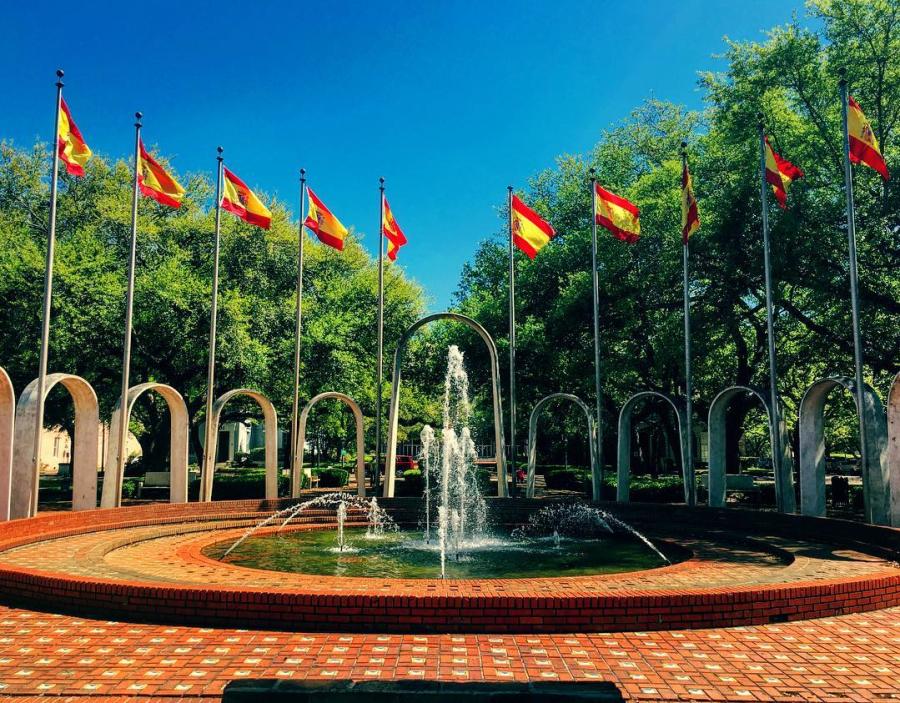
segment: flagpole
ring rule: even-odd
[[[201,478],[201,501],[212,501],[212,473],[214,469],[216,444],[212,419],[213,407],[215,365],[217,313],[217,305],[219,274],[221,195],[223,171],[223,149],[220,145],[217,149],[217,175],[215,200],[216,204],[215,223],[214,258],[208,360],[206,412],[205,425],[205,440],[203,460],[203,470]]]
[[[41,449],[49,346],[49,336],[52,296],[53,272],[55,253],[55,245],[58,185],[59,143],[59,132],[64,70],[58,69],[56,73],[58,79],[56,83],[57,90],[54,135],[52,145],[52,160],[49,227],[46,257],[43,301],[41,346],[40,347],[34,441],[33,441],[31,505],[30,515],[36,514],[37,510]]]
[[[779,510],[784,511],[786,506],[793,502],[781,494],[781,490],[787,490],[791,483],[783,484],[780,480],[784,458],[783,453],[784,449],[781,445],[781,416],[777,384],[777,371],[774,324],[774,308],[771,263],[771,250],[768,217],[765,137],[763,116],[760,112],[758,121],[760,156],[760,195],[763,238],[767,328],[770,396],[773,433],[771,439],[773,472],[776,479],[776,494]]]
[[[136,111],[134,166],[132,194],[131,229],[126,300],[124,344],[123,345],[122,379],[119,411],[120,409],[117,444],[116,473],[114,477],[104,477],[104,481],[115,480],[115,495],[118,506],[127,453],[126,449],[128,420],[128,395],[130,384],[130,371],[135,273],[140,163],[140,139],[142,114]]]
[[[859,420],[860,440],[860,466],[862,475],[866,476],[868,451],[866,432],[863,370],[863,355],[860,328],[860,318],[857,259],[852,172],[850,158],[848,120],[848,87],[845,70],[842,68],[840,83],[843,135],[847,230],[848,235],[851,303],[854,349],[856,400]],[[866,521],[872,522],[872,501],[866,500]],[[868,484],[864,479],[864,486]]]
[[[515,367],[516,334],[515,319],[515,275],[512,202],[513,194],[513,188],[510,184],[508,188],[508,216],[509,238],[509,352],[510,412],[510,454],[509,463],[512,480],[513,493],[515,496],[517,487],[515,466],[516,458],[516,400]]]
[[[378,298],[377,321],[377,365],[375,439],[375,457],[372,484],[372,490],[374,495],[378,488],[381,463],[381,449],[382,431],[381,427],[382,415],[383,375],[383,339],[384,283],[384,222],[385,210],[384,206],[385,180],[382,176],[379,180],[380,184],[380,219],[378,240],[379,244],[378,263]]]
[[[685,380],[685,430],[686,434],[684,459],[686,463],[684,474],[687,481],[687,501],[689,505],[694,505],[695,497],[693,442],[692,421],[693,417],[692,398],[691,345],[689,258],[689,238],[685,237],[683,243],[683,286],[684,330]],[[683,174],[687,169],[687,142],[681,142]]]
[[[595,384],[597,461],[599,476],[599,485],[593,488],[593,498],[596,502],[601,499],[604,473],[602,447],[603,426],[602,421],[602,407],[600,361],[599,302],[599,280],[596,209],[596,170],[591,167],[590,172],[591,195],[592,205],[591,213],[592,229],[592,277],[593,301],[594,353]]]
[[[295,324],[294,369],[291,431],[291,464],[292,476],[291,497],[298,497],[302,484],[303,466],[299,466],[301,449],[299,445],[299,394],[300,372],[300,357],[302,322],[302,303],[304,251],[303,252],[306,190],[306,169],[300,168],[300,218],[298,232],[298,263],[296,288]]]

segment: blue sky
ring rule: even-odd
[[[296,209],[298,168],[307,168],[311,186],[347,226],[355,226],[371,251],[377,250],[378,177],[384,175],[393,212],[410,240],[399,261],[426,289],[432,311],[448,306],[462,267],[482,241],[503,227],[497,215],[508,184],[519,186],[561,154],[588,151],[604,130],[649,96],[700,107],[697,71],[722,67],[712,56],[723,49],[723,38],[762,39],[764,30],[804,13],[801,0],[639,0],[631,2],[596,0],[453,2],[363,2],[267,0],[240,3],[224,0],[214,3],[15,2],[4,6],[3,89],[0,93],[0,136],[24,146],[52,136],[54,69],[66,69],[66,97],[86,140],[97,153],[122,157],[131,151],[133,112],[144,111],[145,142],[158,145],[180,172],[213,170],[216,145],[225,146],[226,163],[253,187],[275,195]]]

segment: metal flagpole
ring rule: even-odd
[[[516,419],[515,352],[516,342],[515,313],[515,275],[512,201],[514,188],[510,185],[508,189],[509,258],[509,351],[510,409],[510,451],[509,464],[512,477],[513,494],[516,494]]]
[[[777,487],[782,486],[780,479],[784,457],[782,453],[784,449],[781,445],[781,415],[777,385],[777,373],[774,322],[774,307],[773,298],[767,194],[765,137],[763,115],[760,113],[758,122],[760,153],[760,193],[764,256],[764,269],[766,293],[766,304],[770,397],[773,434],[771,438],[772,448],[772,465]],[[784,511],[788,501],[778,490],[778,509]],[[789,489],[789,483],[783,487]]]
[[[593,498],[598,501],[602,495],[603,477],[604,469],[603,465],[602,442],[603,431],[602,418],[602,406],[600,364],[599,307],[599,281],[597,235],[596,206],[596,169],[590,168],[590,176],[592,208],[591,212],[592,230],[592,277],[593,301],[594,353],[596,420],[597,461],[599,472],[599,486],[595,486]]]
[[[57,78],[56,112],[54,122],[54,135],[52,143],[52,161],[49,226],[45,270],[42,321],[42,326],[37,393],[37,404],[35,420],[35,432],[33,445],[32,468],[31,515],[36,514],[38,498],[38,483],[45,402],[45,393],[49,346],[49,336],[51,309],[57,206],[59,153],[58,149],[60,118],[64,72],[59,68],[56,72]]]
[[[686,463],[684,472],[688,482],[687,503],[692,506],[695,502],[693,443],[692,422],[693,417],[692,400],[691,345],[689,270],[689,239],[685,238],[683,245],[683,290],[684,326],[685,382],[685,430],[686,430],[684,459]],[[683,171],[687,169],[687,143],[682,141],[682,161]]]
[[[124,342],[123,346],[122,379],[120,402],[120,417],[117,440],[116,471],[115,477],[104,477],[104,480],[114,479],[116,488],[115,495],[119,497],[127,454],[126,449],[128,430],[128,393],[130,385],[130,371],[133,307],[137,234],[137,219],[139,192],[140,154],[140,139],[142,114],[136,111],[134,167],[132,196],[131,229],[126,300]]]
[[[219,275],[221,197],[223,170],[223,148],[219,145],[217,152],[216,206],[215,223],[214,259],[208,361],[206,410],[205,427],[205,440],[203,460],[203,470],[201,478],[202,489],[201,501],[210,501],[212,497],[212,473],[214,469],[216,444],[212,419],[214,388],[218,287]]]
[[[299,430],[299,393],[300,371],[300,356],[302,320],[303,264],[304,224],[305,216],[306,182],[305,169],[300,168],[300,221],[298,231],[298,263],[296,289],[296,302],[293,391],[291,428],[291,459],[292,481],[291,493],[292,497],[298,497],[301,487],[303,467],[298,465],[300,461]]]
[[[378,298],[377,321],[377,364],[375,438],[375,452],[372,485],[373,495],[378,488],[381,464],[382,416],[383,374],[383,343],[384,281],[384,223],[385,209],[384,204],[385,180],[382,176],[379,180],[380,184],[380,210],[378,268]]]
[[[846,195],[846,210],[849,253],[850,283],[855,371],[856,400],[859,420],[861,473],[865,476],[867,469],[867,456],[868,452],[866,432],[863,369],[863,357],[860,327],[860,319],[856,241],[854,211],[853,185],[849,146],[848,119],[848,87],[845,72],[842,68],[840,84],[843,134],[845,191]],[[872,501],[866,500],[866,520],[872,523]],[[869,483],[864,480],[864,488]]]

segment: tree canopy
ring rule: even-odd
[[[889,166],[896,162],[895,132],[900,111],[900,1],[814,0],[808,4],[812,28],[795,23],[773,29],[763,42],[726,42],[723,71],[699,75],[707,107],[698,113],[655,98],[646,101],[618,125],[603,132],[591,153],[561,156],[553,166],[530,179],[524,198],[554,225],[559,236],[531,262],[519,255],[516,261],[519,428],[538,399],[557,390],[572,392],[587,400],[594,398],[589,168],[596,168],[599,183],[635,202],[641,208],[642,238],[632,247],[599,230],[601,359],[609,463],[618,408],[633,392],[648,389],[675,394],[683,393],[682,250],[680,235],[680,142],[687,141],[702,225],[690,246],[695,411],[701,423],[716,392],[733,383],[768,387],[764,280],[759,188],[758,113],[777,151],[805,170],[806,177],[792,185],[786,212],[770,206],[779,380],[790,426],[796,425],[798,400],[814,380],[834,373],[852,376],[853,360],[841,141],[840,70],[845,69],[851,92],[871,119]],[[900,280],[897,275],[900,202],[895,188],[866,167],[854,167],[864,355],[868,380],[884,395],[898,368]],[[483,244],[462,275],[457,294],[458,308],[478,319],[505,344],[507,339],[507,260],[505,228]],[[832,434],[851,446],[856,437],[855,420],[846,415]],[[562,430],[562,420],[546,418]]]

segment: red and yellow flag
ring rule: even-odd
[[[309,210],[304,225],[309,229],[314,232],[321,242],[339,251],[343,250],[345,240],[348,234],[348,230],[330,211],[311,189],[307,187],[308,203]]]
[[[232,213],[247,222],[265,229],[269,229],[272,217],[270,211],[247,185],[232,172],[224,167],[224,191],[221,204],[223,209]]]
[[[512,231],[514,244],[530,258],[534,259],[538,251],[544,247],[556,235],[553,227],[530,208],[518,197],[518,196],[512,195]]]
[[[176,208],[180,206],[186,190],[173,178],[164,169],[146,150],[141,139],[139,146],[139,165],[138,180],[140,192],[145,196],[155,200],[161,204]]]
[[[66,165],[67,172],[71,175],[83,177],[85,173],[84,166],[92,156],[92,152],[85,142],[80,131],[72,118],[65,100],[61,98],[59,118],[58,145],[58,156]]]
[[[691,235],[700,228],[700,221],[698,211],[698,205],[692,189],[692,178],[689,172],[686,160],[683,164],[682,179],[682,234],[683,242],[686,246]]]
[[[631,202],[602,188],[599,184],[595,183],[595,219],[597,224],[607,229],[617,238],[627,243],[636,243],[640,235],[639,209]]]
[[[771,146],[767,136],[764,139],[765,160],[766,166],[765,179],[772,187],[773,193],[781,208],[787,209],[787,188],[793,181],[803,177],[804,173],[801,169],[777,154]]]
[[[890,177],[884,158],[881,153],[877,139],[866,116],[853,98],[848,96],[848,131],[850,162],[857,164],[865,164],[879,173],[886,182]]]
[[[388,239],[388,248],[387,255],[390,260],[395,261],[399,248],[407,243],[407,239],[394,218],[386,197],[382,195],[384,212],[383,223],[383,235]]]

